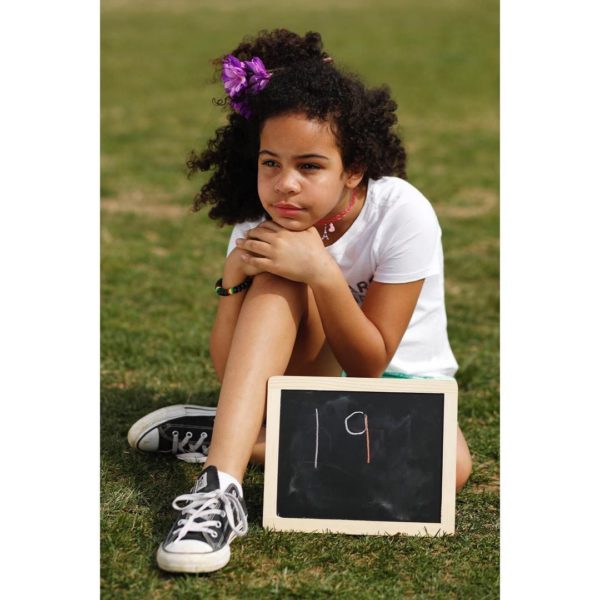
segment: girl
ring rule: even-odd
[[[241,483],[249,461],[264,462],[266,382],[273,375],[341,376],[369,377],[452,376],[458,368],[446,336],[441,231],[430,202],[405,179],[405,151],[394,129],[396,106],[386,88],[368,89],[358,79],[339,70],[323,50],[319,33],[308,33],[303,37],[280,29],[241,43],[231,54],[219,60],[230,112],[227,125],[220,128],[201,155],[192,154],[187,166],[193,171],[214,171],[195,199],[195,209],[211,203],[210,217],[234,226],[222,275],[215,286],[220,299],[209,346],[216,373],[222,384],[216,413],[202,407],[182,406],[158,410],[133,425],[128,436],[132,446],[143,449],[174,451],[189,459],[206,460],[205,468],[190,493],[177,497],[172,505],[181,513],[156,554],[159,566],[167,571],[206,572],[222,568],[230,559],[230,541],[248,531]],[[471,472],[471,457],[459,429],[457,455],[457,489],[463,486]]]

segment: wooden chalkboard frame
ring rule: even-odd
[[[360,535],[371,535],[398,534],[433,536],[444,534],[454,534],[455,528],[456,444],[457,426],[457,385],[455,379],[414,379],[326,377],[276,376],[270,378],[268,384],[265,471],[264,484],[263,527],[270,530],[321,533],[340,533]],[[283,518],[277,514],[277,503],[279,448],[279,438],[282,390],[317,390],[385,392],[434,393],[444,395],[444,402],[441,518],[439,523],[398,522],[300,518]]]

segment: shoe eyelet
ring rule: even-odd
[[[179,437],[179,432],[178,430],[174,430],[172,433],[172,437],[177,438]]]
[[[186,431],[185,438],[187,439],[191,438],[193,436],[192,432],[188,431],[187,433]]]
[[[211,537],[216,538],[214,539],[218,538],[218,533],[211,531],[210,533]]]
[[[215,526],[220,529],[222,527],[222,523],[221,522],[217,522]]]

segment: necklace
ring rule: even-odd
[[[348,214],[355,204],[358,188],[354,188],[350,201],[347,207],[343,210],[332,217],[327,218],[316,222],[314,225],[324,225],[324,228],[322,236],[322,241],[329,240],[328,232],[335,232],[335,227],[332,223],[339,221],[347,214]]]

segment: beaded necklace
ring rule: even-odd
[[[354,188],[350,201],[347,207],[343,210],[337,214],[331,217],[318,221],[313,225],[324,225],[324,228],[322,236],[322,241],[329,240],[328,232],[335,232],[335,227],[333,223],[341,220],[345,215],[349,213],[355,204],[358,188]]]

